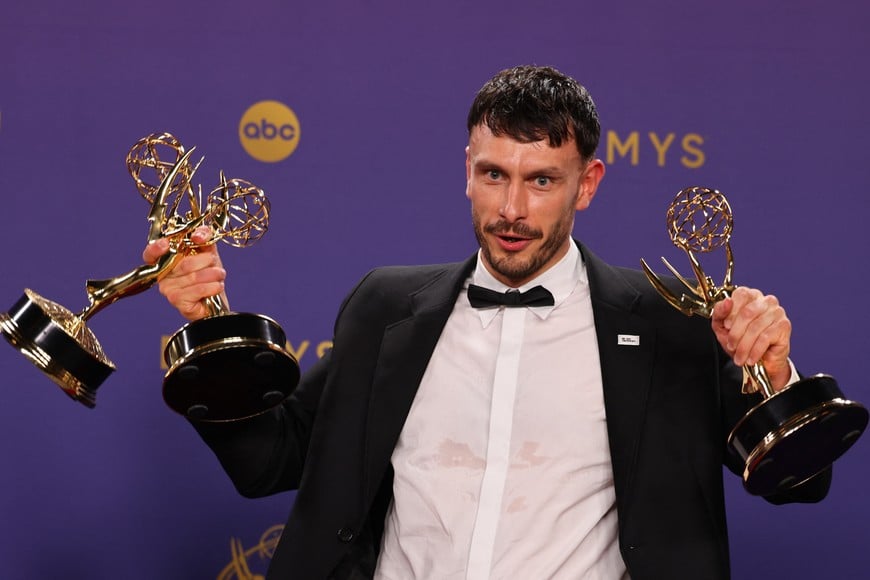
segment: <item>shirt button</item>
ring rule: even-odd
[[[337,531],[337,535],[338,539],[342,542],[346,543],[350,542],[354,539],[355,535],[353,529],[347,527],[343,527]]]

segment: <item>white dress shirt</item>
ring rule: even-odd
[[[555,306],[473,309],[464,291],[459,296],[429,363],[392,456],[394,470],[393,501],[389,509],[375,578],[382,580],[439,579],[623,579],[628,577],[618,547],[615,499],[596,335],[585,267],[576,245],[571,243],[568,255],[519,291],[543,284],[554,296]],[[480,260],[469,282],[500,291],[508,289],[489,274]]]

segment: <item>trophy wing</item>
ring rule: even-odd
[[[679,297],[668,287],[664,283],[652,270],[642,258],[641,263],[642,269],[649,281],[661,296],[672,306],[687,316],[696,315],[710,318],[712,314],[712,309],[706,302],[683,293]],[[696,290],[663,258],[663,262],[676,277],[679,282],[692,294],[697,295]]]

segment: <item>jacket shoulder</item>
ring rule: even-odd
[[[346,297],[342,304],[339,315],[352,311],[357,314],[373,314],[381,318],[391,319],[407,316],[415,306],[418,297],[425,297],[420,302],[431,305],[454,301],[462,283],[474,265],[472,259],[464,262],[406,266],[389,266],[376,268],[367,273]]]

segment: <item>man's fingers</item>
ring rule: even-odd
[[[225,272],[222,267],[218,256],[216,252],[204,252],[186,256],[175,266],[170,276],[174,278],[188,276],[199,271],[219,271],[225,276]]]
[[[166,253],[169,249],[169,243],[167,239],[163,238],[159,238],[159,239],[148,244],[144,250],[142,256],[143,261],[147,264],[153,264],[157,261],[159,257]]]
[[[196,229],[191,235],[191,241],[197,246],[188,254],[179,257],[170,271],[165,273],[158,285],[160,293],[185,317],[191,320],[195,320],[209,314],[209,310],[204,303],[205,299],[220,295],[224,306],[228,307],[224,284],[227,274],[223,268],[217,248],[213,245],[207,245],[213,233],[210,227],[204,226]],[[164,237],[148,244],[143,251],[142,258],[148,264],[157,263],[170,249],[170,241]]]

